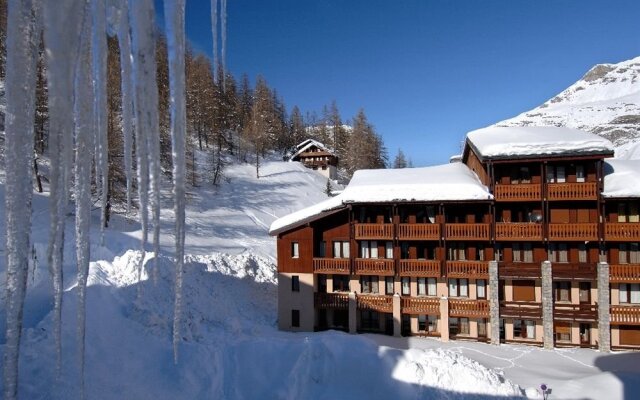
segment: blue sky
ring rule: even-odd
[[[344,120],[351,118],[361,107],[384,139],[392,160],[399,147],[419,166],[447,162],[450,156],[457,153],[466,132],[489,125],[535,107],[576,81],[594,64],[621,61],[640,55],[640,0],[546,0],[542,1],[506,0],[228,0],[227,66],[236,77],[246,72],[252,78],[260,74],[282,95],[289,110],[296,104],[304,111],[315,109],[318,113],[335,98]],[[187,35],[194,48],[212,55],[210,0],[187,0]]]

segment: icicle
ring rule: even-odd
[[[6,252],[6,327],[3,366],[3,398],[7,400],[17,399],[19,350],[21,337],[23,309],[28,275],[31,222],[31,206],[32,192],[30,177],[33,160],[33,125],[35,110],[35,97],[36,65],[39,34],[37,0],[10,0],[8,10],[7,26],[6,93],[6,120],[5,131],[6,167],[5,202]]]
[[[136,152],[138,164],[138,189],[140,205],[140,215],[142,227],[142,255],[139,266],[139,274],[141,275],[146,245],[148,237],[148,216],[149,192],[152,193],[151,200],[154,211],[154,247],[159,244],[155,229],[159,232],[159,176],[160,168],[158,156],[159,152],[159,136],[157,111],[158,103],[158,94],[156,76],[155,41],[154,32],[154,8],[151,0],[129,0],[132,43],[133,65],[133,71],[135,86],[134,108],[137,117],[135,126],[136,136]]]
[[[76,216],[75,223],[76,245],[76,258],[78,270],[78,298],[77,321],[77,334],[81,399],[84,398],[85,341],[86,299],[86,292],[90,258],[91,189],[92,155],[94,148],[93,136],[94,132],[93,95],[94,91],[91,66],[92,52],[91,46],[92,10],[87,2],[84,13],[79,60],[76,67],[75,101],[74,108],[76,124],[75,129],[76,156],[75,175],[75,200]]]
[[[78,48],[83,5],[83,0],[49,0],[44,2],[44,39],[46,46],[49,107],[49,140],[51,167],[50,191],[51,219],[48,255],[48,259],[52,277],[54,293],[54,334],[57,358],[56,371],[59,378],[61,365],[61,320],[63,280],[62,273],[65,221],[65,209],[67,204],[70,167],[72,162],[71,149],[73,130],[73,74]]]
[[[214,80],[216,79],[219,66],[218,65],[219,62],[218,57],[218,0],[211,0],[211,20],[212,24],[213,46],[213,72]]]
[[[184,252],[185,228],[185,140],[186,115],[185,92],[185,34],[184,30],[185,8],[185,0],[165,0],[164,7],[165,22],[167,31],[170,87],[171,129],[173,160],[175,230],[176,272],[174,308],[173,333],[174,363],[178,362],[178,347],[180,339],[180,327],[182,300],[182,287]]]
[[[226,73],[226,41],[227,31],[226,33],[227,27],[227,0],[221,0],[221,34],[222,38],[221,53],[222,82],[223,91],[227,90],[226,89],[225,77]]]

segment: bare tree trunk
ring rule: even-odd
[[[39,174],[38,166],[36,157],[34,157],[33,162],[34,172],[34,176],[36,180],[37,188],[38,192],[41,193],[43,192],[42,182],[41,181],[41,177]]]
[[[256,178],[259,179],[260,177],[259,173],[260,159],[260,151],[258,146],[256,146],[255,156],[256,166]]]

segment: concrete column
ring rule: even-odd
[[[611,349],[610,313],[609,273],[609,264],[605,262],[599,262],[597,265],[598,302],[598,349],[603,352],[609,352]]]
[[[357,309],[356,292],[349,292],[349,309],[348,313],[349,323],[349,333],[357,333]]]
[[[401,337],[401,297],[397,292],[393,297],[393,331],[394,337]]]
[[[443,296],[440,300],[440,319],[441,327],[440,332],[442,342],[448,342],[449,338],[448,303],[448,298]]]
[[[489,304],[489,324],[490,330],[489,334],[490,338],[490,343],[496,345],[500,345],[499,302],[499,286],[498,263],[495,261],[489,261],[489,286],[488,290]]]
[[[552,266],[549,261],[544,261],[541,266],[541,272],[542,280],[541,284],[542,288],[542,308],[543,330],[543,344],[545,349],[553,349],[554,345],[553,305],[554,307],[553,293]]]

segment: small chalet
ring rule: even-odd
[[[337,173],[338,158],[333,150],[318,141],[311,139],[307,139],[296,146],[296,149],[293,155],[291,156],[290,161],[299,161],[306,167],[317,171],[328,178],[332,179],[336,179]]]

